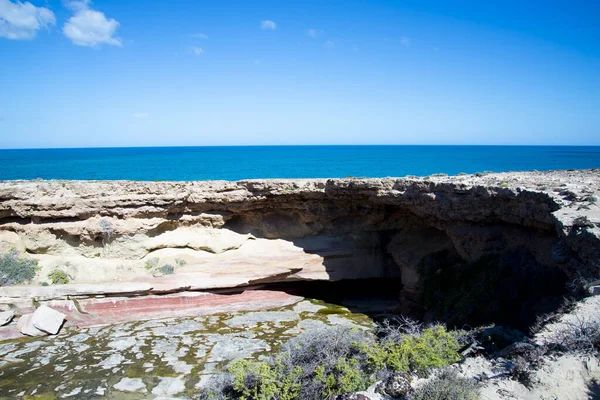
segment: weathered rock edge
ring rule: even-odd
[[[416,285],[414,271],[422,253],[435,251],[436,234],[443,235],[438,247],[442,248],[450,243],[462,258],[472,261],[503,246],[529,246],[541,263],[556,265],[571,277],[581,274],[597,276],[600,257],[600,209],[597,202],[600,184],[600,170],[498,173],[475,175],[364,179],[314,179],[178,182],[96,181],[0,181],[0,232],[12,232],[23,239],[46,233],[76,250],[88,247],[102,247],[104,241],[123,240],[142,234],[151,237],[189,226],[232,231],[266,239],[284,239],[291,242],[314,237],[346,238],[362,235],[355,243],[367,248],[365,237],[374,232],[395,232],[392,241],[385,244],[385,250],[394,259],[409,290]],[[153,292],[155,285],[142,282],[114,284],[109,291],[89,284],[30,289],[35,297],[44,299],[105,294],[145,294]],[[227,280],[223,287],[219,283],[182,285],[180,281],[160,286],[158,291],[197,290],[249,285],[253,280],[262,282],[303,279],[301,265],[281,270],[254,271],[251,279]],[[337,255],[329,250],[307,246],[304,252],[323,254],[323,264]],[[23,293],[17,287],[0,288],[0,298],[20,297]],[[51,247],[29,247],[26,240],[24,251],[37,255],[52,251]],[[111,233],[103,232],[99,223],[103,218],[111,222]],[[547,236],[553,243],[552,251],[540,246]],[[494,242],[498,233],[503,237],[498,245]],[[418,244],[413,243],[415,237],[422,237]]]

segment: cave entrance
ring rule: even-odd
[[[352,279],[336,281],[300,281],[276,283],[266,285],[269,290],[283,291],[289,294],[322,301],[346,307],[352,312],[365,314],[375,318],[397,315],[401,313],[401,278],[369,278],[367,279]]]

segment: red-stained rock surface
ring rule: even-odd
[[[80,328],[102,325],[108,325],[142,320],[177,317],[186,317],[229,312],[253,310],[263,310],[291,305],[303,299],[301,297],[290,295],[284,292],[264,290],[247,290],[242,292],[223,294],[200,292],[185,292],[159,296],[154,295],[126,298],[96,298],[80,300],[76,304],[70,300],[56,300],[45,303],[50,307],[67,315],[65,326],[72,326]],[[14,322],[8,326],[0,327],[0,341],[22,337]]]

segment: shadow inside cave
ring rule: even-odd
[[[345,306],[354,312],[368,313],[376,318],[401,314],[427,322],[441,322],[452,328],[495,324],[517,329],[528,334],[540,317],[555,312],[565,301],[567,276],[556,257],[555,248],[559,240],[555,231],[495,221],[483,223],[464,222],[452,225],[424,219],[401,207],[361,202],[345,206],[322,202],[318,203],[306,202],[289,209],[304,209],[303,215],[282,209],[256,210],[253,214],[231,217],[224,227],[239,233],[250,233],[259,238],[288,240],[305,252],[319,256],[330,281],[305,278],[265,284],[261,286]],[[330,220],[306,220],[306,215],[312,212],[316,215],[333,215]]]

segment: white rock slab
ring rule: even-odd
[[[141,378],[122,378],[118,383],[113,386],[116,390],[127,392],[137,392],[142,391],[140,392],[146,393],[146,387]]]
[[[31,323],[38,329],[53,335],[58,333],[64,321],[66,316],[62,313],[51,308],[45,305],[41,305],[31,316]]]
[[[14,316],[14,312],[12,311],[3,311],[5,312],[0,312],[0,326],[6,325],[9,323],[10,323]]]
[[[43,336],[47,335],[47,333],[36,328],[31,322],[32,314],[26,314],[21,316],[17,322],[17,329],[25,335],[32,336]]]

